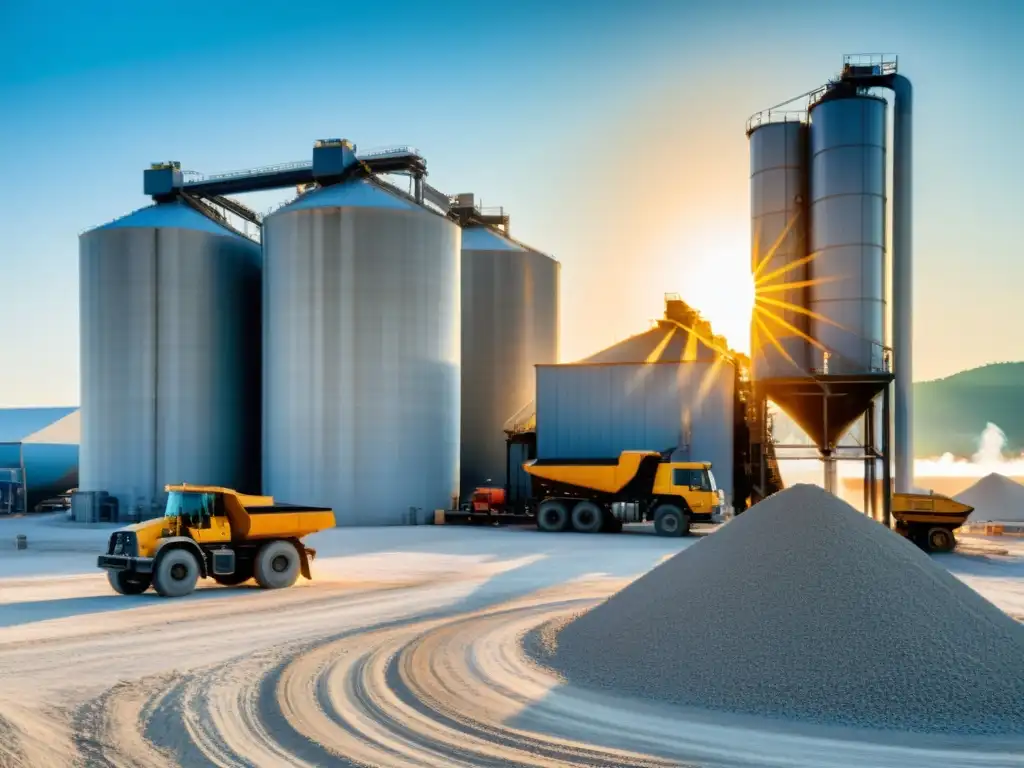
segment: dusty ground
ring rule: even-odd
[[[518,641],[525,633],[598,600],[695,540],[662,540],[639,531],[616,536],[543,535],[534,531],[451,528],[338,529],[316,536],[315,580],[281,592],[211,586],[180,600],[115,596],[93,565],[110,527],[72,528],[51,517],[0,520],[0,766],[127,765],[303,766],[361,764],[384,766],[598,765],[803,766],[1019,766],[1011,752],[970,742],[927,743],[862,732],[787,727],[783,724],[645,706],[570,689],[526,659]],[[939,558],[950,570],[1009,613],[1024,619],[1024,541],[978,539],[965,541],[964,552]],[[29,535],[29,550],[15,552],[12,539],[20,532]]]

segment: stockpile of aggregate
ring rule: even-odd
[[[1001,474],[993,473],[983,478],[955,498],[960,501],[975,508],[968,519],[973,522],[997,521],[1002,522],[1024,522],[1024,486]]]
[[[912,544],[816,486],[799,485],[770,497],[568,624],[559,633],[545,662],[575,684],[676,704],[837,725],[950,733],[1024,735],[1024,628],[950,574]]]

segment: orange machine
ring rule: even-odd
[[[506,492],[504,488],[488,487],[479,487],[473,493],[471,499],[471,508],[474,513],[488,513],[500,511],[506,503]]]

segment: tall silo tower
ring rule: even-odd
[[[454,222],[366,178],[353,178],[308,193],[264,219],[263,339],[264,343],[263,474],[264,492],[282,499],[333,507],[340,525],[382,525],[406,523],[412,508],[419,517],[450,506],[459,484],[461,317],[460,287],[461,231]]]
[[[508,233],[508,217],[503,211],[478,208],[472,195],[459,195],[451,213],[463,227],[461,264],[462,340],[461,494],[464,499],[478,486],[504,487],[508,479],[508,460],[504,428],[508,420],[529,407],[535,398],[537,365],[558,363],[559,339],[559,292],[560,264],[554,259],[511,238]]]
[[[909,429],[911,406],[911,239],[910,232],[911,148],[911,91],[909,81],[897,74],[895,56],[846,56],[841,75],[823,87],[757,115],[748,124],[751,147],[754,271],[759,277],[756,315],[775,314],[784,330],[760,339],[752,333],[757,445],[761,467],[776,465],[775,446],[765,431],[765,401],[772,400],[809,434],[825,462],[825,487],[836,491],[840,439],[859,418],[866,420],[861,458],[865,464],[865,510],[874,512],[877,494],[882,496],[882,519],[887,521],[890,492],[890,386],[895,379],[896,490],[910,490],[913,485],[912,439]],[[779,238],[777,251],[792,262],[780,286],[765,277],[757,255],[775,230],[763,225],[766,211],[783,208],[775,199],[789,200],[803,173],[806,209],[800,233]],[[886,337],[887,298],[886,187],[887,102],[876,94],[879,88],[895,92],[893,203],[893,345]],[[765,160],[770,134],[792,137],[776,144],[795,148],[803,133],[805,150]],[[785,350],[793,335],[807,337],[806,366]],[[806,257],[784,244],[805,239]],[[802,112],[786,112],[787,104],[806,99]],[[881,394],[881,431],[874,410]],[[876,471],[881,463],[882,481],[876,494]],[[780,305],[779,292],[792,294]],[[803,329],[792,313],[804,316]]]
[[[761,302],[752,319],[752,337],[751,360],[753,376],[758,379],[786,378],[806,373],[809,365],[809,315],[799,310],[807,307],[807,161],[808,125],[793,115],[784,115],[781,121],[752,126],[750,130],[752,270]]]
[[[837,90],[828,93],[810,108],[810,234],[809,305],[812,337],[818,341],[814,367],[836,375],[869,374],[884,371],[886,344],[886,287],[887,255],[885,226],[886,194],[886,101],[878,96]]]
[[[259,491],[260,246],[182,201],[152,205],[80,236],[81,416],[80,488],[84,491],[105,491],[117,498],[122,513],[137,504],[146,515],[163,500],[163,485],[184,482],[225,486],[249,492]]]

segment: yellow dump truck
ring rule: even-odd
[[[616,459],[536,459],[523,464],[523,468],[533,479],[535,496],[539,499],[536,516],[538,529],[550,532],[573,530],[580,532],[619,531],[624,523],[653,521],[656,533],[663,536],[688,536],[691,521],[709,521],[724,508],[724,492],[716,487],[711,462],[671,462],[665,454],[654,451],[623,451]]]
[[[111,534],[106,553],[98,557],[98,567],[107,571],[109,582],[116,592],[126,595],[144,593],[151,585],[160,596],[177,597],[192,593],[200,577],[211,578],[221,585],[238,585],[252,578],[264,589],[292,587],[300,574],[311,580],[310,563],[317,553],[302,543],[302,537],[335,526],[335,518],[332,509],[275,503],[273,497],[242,494],[228,488],[183,485],[165,486],[168,496],[164,517],[124,527]]]
[[[894,521],[893,529],[913,542],[926,551],[933,552],[950,552],[956,547],[955,530],[964,524],[970,514],[974,511],[973,507],[939,494],[895,493],[892,498],[891,510]]]

